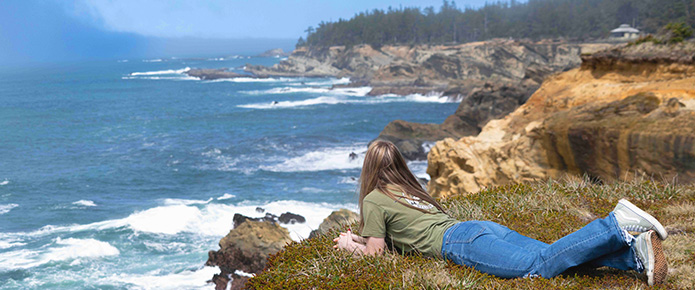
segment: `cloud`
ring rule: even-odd
[[[78,0],[72,3],[72,13],[79,18],[84,19],[111,31],[136,33],[145,36],[166,37],[233,38],[256,37],[296,37],[302,33],[300,26],[293,27],[298,21],[291,21],[289,27],[283,23],[294,17],[302,17],[296,13],[299,7],[295,7],[295,1],[273,1],[265,0],[243,1],[218,0],[202,1],[188,1],[176,0],[172,1],[154,0]],[[296,11],[292,15],[286,12],[292,10]]]

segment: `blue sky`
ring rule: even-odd
[[[332,21],[342,18],[348,19],[360,11],[393,7],[441,7],[442,0],[403,0],[399,1],[369,0],[322,1],[314,0],[198,0],[75,0],[71,1],[49,0],[1,0],[0,5],[0,63],[11,63],[110,58],[210,55],[223,55],[239,53],[252,53],[275,47],[290,49],[306,28],[322,21]],[[486,0],[460,0],[455,3],[460,7],[470,6],[479,8]]]

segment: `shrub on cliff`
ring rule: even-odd
[[[663,27],[663,34],[667,36],[666,39],[669,44],[678,43],[682,42],[686,39],[691,37],[693,35],[693,31],[691,27],[687,24],[683,22],[672,22]]]
[[[689,38],[693,36],[693,29],[687,24],[683,22],[671,22],[664,26],[659,32],[656,36],[649,34],[641,37],[634,41],[629,43],[628,46],[634,45],[638,45],[643,43],[650,42],[656,44],[673,44],[680,43]]]
[[[695,185],[679,186],[643,180],[599,185],[590,183],[587,179],[568,179],[559,182],[553,181],[531,184],[512,185],[487,189],[476,194],[455,196],[442,201],[444,206],[451,215],[461,220],[491,220],[507,226],[523,234],[549,243],[579,228],[595,218],[604,216],[612,210],[617,200],[624,197],[655,215],[665,225],[670,233],[669,239],[664,242],[670,269],[667,282],[656,289],[692,289],[695,285],[695,238]],[[333,250],[331,240],[339,231],[331,231],[314,239],[289,244],[280,252],[270,257],[266,269],[260,274],[249,280],[246,286],[252,289],[441,289],[477,288],[492,289],[572,289],[579,288],[602,289],[643,289],[647,287],[636,272],[620,271],[607,268],[591,269],[573,269],[553,279],[502,279],[480,273],[471,268],[439,260],[425,258],[418,256],[404,256],[390,252],[378,257],[353,257],[349,253]]]

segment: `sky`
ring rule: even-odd
[[[190,56],[221,56],[233,54],[251,54],[278,47],[291,50],[299,37],[304,35],[308,26],[315,26],[322,21],[335,21],[340,18],[347,19],[362,11],[392,7],[441,7],[442,0],[402,0],[398,1],[378,0],[201,0],[0,0],[0,63],[46,62],[68,60],[113,59],[145,57]],[[487,0],[460,0],[455,3],[459,7],[481,7]]]

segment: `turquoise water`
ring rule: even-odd
[[[356,209],[356,183],[366,145],[389,122],[396,119],[418,122],[442,122],[458,105],[433,96],[364,96],[370,88],[329,89],[333,84],[348,83],[347,79],[321,79],[287,78],[200,81],[182,74],[188,68],[232,67],[241,72],[245,63],[271,65],[279,59],[235,56],[227,59],[177,59],[112,61],[35,66],[22,69],[0,69],[0,289],[63,289],[67,288],[134,289],[213,289],[207,281],[217,272],[216,268],[203,266],[209,250],[215,250],[219,241],[231,228],[231,218],[236,212],[251,216],[263,216],[254,210],[259,205],[275,215],[288,211],[306,216],[307,223],[287,226],[296,241],[306,236],[333,210],[343,207]],[[414,162],[409,164],[418,176],[425,176],[426,162]],[[351,161],[348,156],[353,151],[361,157]]]

